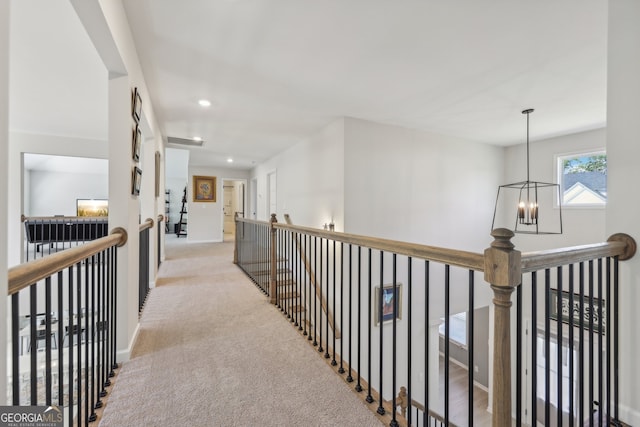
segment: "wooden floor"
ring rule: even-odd
[[[471,425],[468,421],[468,385],[467,370],[456,363],[450,362],[449,365],[449,421],[459,427]],[[488,403],[488,393],[479,387],[474,386],[473,395],[473,409],[474,407],[473,422],[473,426],[491,426],[492,415],[487,411]],[[444,359],[442,356],[440,359],[440,395],[444,397]],[[439,414],[444,416],[444,411],[442,407]]]

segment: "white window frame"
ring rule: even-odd
[[[564,170],[563,165],[563,161],[568,158],[585,157],[602,154],[607,155],[606,148],[598,148],[592,150],[571,152],[560,154],[556,154],[554,157],[557,182],[560,186],[560,192],[559,197],[564,198],[564,184],[563,175]],[[603,203],[577,203],[565,204],[563,199],[562,202],[562,209],[605,209],[607,205],[607,200]],[[557,199],[554,206],[559,207],[559,201]]]

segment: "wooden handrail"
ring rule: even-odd
[[[160,214],[157,217],[157,221],[160,222],[164,221],[165,218],[164,215]]]
[[[634,256],[636,249],[636,244],[633,238],[625,234],[620,233],[613,235],[604,243],[586,245],[542,251],[525,253],[522,254],[522,273],[531,272],[556,267],[562,265],[586,261],[598,258],[618,256],[620,260],[626,260]]]
[[[483,271],[484,267],[484,258],[482,254],[445,248],[436,247],[404,242],[345,233],[333,231],[323,230],[313,228],[279,223],[275,223],[273,228],[296,232],[364,247],[391,252],[403,255],[420,258],[462,267],[478,271]],[[265,224],[265,222],[252,220],[238,219],[238,221]]]
[[[153,219],[149,218],[147,218],[143,224],[142,222],[139,226],[139,231],[141,232],[149,228],[151,228],[154,226],[154,222]]]
[[[115,245],[120,247],[127,243],[127,233],[125,229],[118,227],[113,230],[110,235],[86,243],[30,262],[13,267],[8,270],[8,295],[12,295],[29,286],[37,282],[77,263]]]

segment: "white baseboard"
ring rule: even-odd
[[[121,363],[129,361],[132,349],[137,339],[138,334],[139,330],[139,323],[137,323],[131,340],[128,345],[127,349],[118,350],[116,354],[116,362]]]
[[[631,426],[636,426],[640,425],[640,413],[637,409],[631,408],[621,404],[619,407],[620,415],[620,420]]]

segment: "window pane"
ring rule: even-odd
[[[559,157],[559,175],[563,197],[562,205],[569,206],[582,206],[605,205],[607,196],[607,160],[605,152],[591,153]]]

